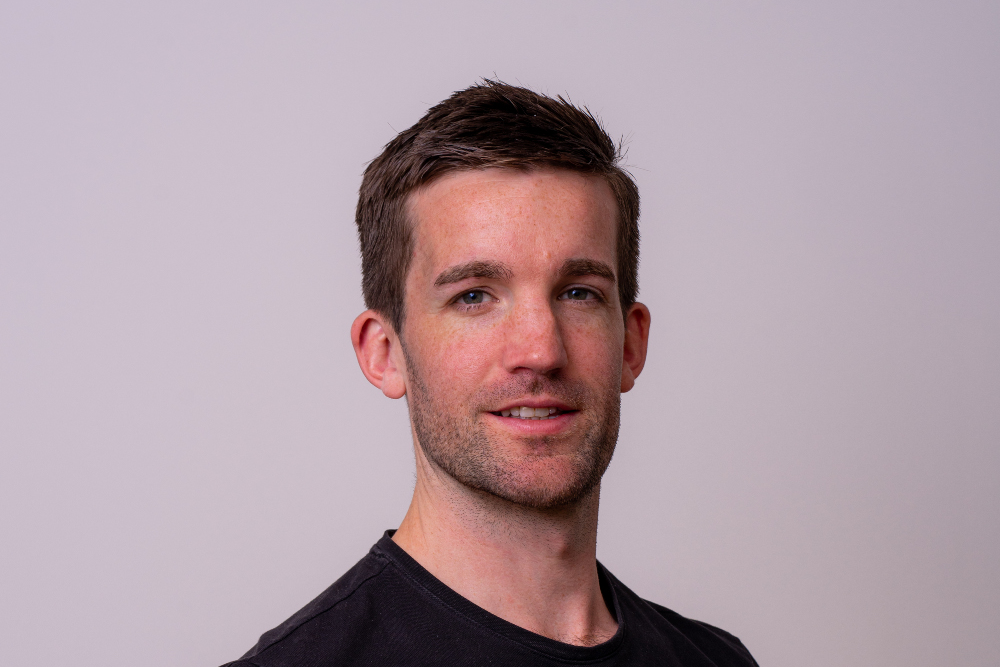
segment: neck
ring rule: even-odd
[[[462,485],[431,463],[416,446],[417,480],[411,505],[393,540],[434,576],[467,599],[495,615],[528,630],[559,641],[579,645],[595,645],[611,638],[618,626],[603,601],[596,568],[596,537],[600,486],[578,501],[564,507],[542,510],[522,506]]]

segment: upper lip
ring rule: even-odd
[[[491,411],[492,412],[500,412],[506,410],[523,407],[538,408],[555,408],[561,411],[571,411],[576,409],[563,402],[553,399],[541,397],[536,397],[526,398],[528,397],[509,402],[503,406]]]

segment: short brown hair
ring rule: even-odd
[[[575,106],[560,96],[553,98],[498,81],[486,80],[454,94],[428,111],[414,126],[398,134],[366,168],[360,189],[356,215],[362,258],[362,288],[366,306],[386,316],[399,334],[405,317],[404,286],[413,250],[412,227],[406,216],[406,199],[413,190],[448,172],[495,168],[530,169],[541,167],[556,167],[605,177],[617,201],[619,223],[616,249],[619,298],[624,312],[635,302],[638,290],[639,231],[639,192],[631,176],[619,164],[623,157],[621,143],[616,145],[588,109]]]

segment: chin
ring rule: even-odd
[[[537,510],[555,510],[575,506],[590,496],[595,487],[584,489],[554,489],[550,487],[536,487],[538,486],[513,489],[502,489],[492,495],[517,506]]]
[[[587,498],[598,488],[603,469],[580,470],[568,465],[554,465],[547,461],[539,470],[530,465],[520,466],[515,470],[495,471],[486,478],[458,480],[466,485],[513,504],[533,509],[545,510],[561,508],[574,505]]]

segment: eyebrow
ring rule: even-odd
[[[451,267],[442,272],[434,281],[434,286],[438,287],[462,281],[471,278],[479,278],[509,280],[514,276],[512,270],[501,262],[476,260]]]
[[[563,264],[561,270],[561,274],[566,277],[596,276],[607,280],[613,283],[616,282],[615,274],[611,267],[605,263],[600,261],[588,259],[568,259]]]
[[[509,267],[501,262],[476,260],[451,267],[440,273],[433,284],[438,287],[459,282],[471,278],[477,278],[509,280],[513,277],[513,273]],[[564,262],[560,270],[560,274],[565,277],[596,276],[607,280],[612,283],[616,282],[615,274],[611,267],[604,262],[588,259],[569,259]]]

